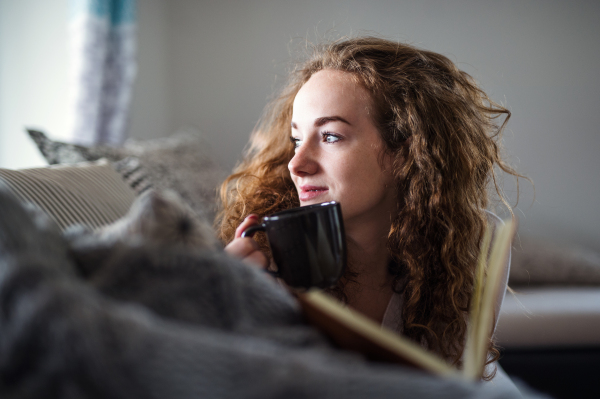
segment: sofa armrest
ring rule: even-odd
[[[507,294],[502,307],[496,331],[497,342],[503,348],[535,348],[600,347],[600,287],[540,287],[536,288],[517,289],[515,295]]]

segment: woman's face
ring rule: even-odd
[[[356,222],[365,222],[379,220],[389,220],[390,214],[396,210],[396,202],[390,158],[381,156],[384,146],[380,135],[369,114],[371,106],[370,96],[366,89],[353,81],[349,73],[332,70],[323,70],[314,74],[296,95],[293,106],[291,137],[296,146],[295,153],[288,166],[302,206],[333,200],[341,203],[346,225]]]

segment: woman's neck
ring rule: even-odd
[[[382,220],[354,221],[348,221],[346,224],[346,234],[349,264],[352,272],[356,273],[360,279],[372,287],[389,282],[389,274],[388,267],[390,259],[390,255],[387,245],[388,234],[391,226],[390,218]]]
[[[390,255],[387,246],[387,237],[390,227],[390,223],[362,223],[359,229],[355,229],[354,224],[350,223],[346,230],[348,253],[348,262],[350,270],[354,275],[346,285],[344,289],[349,305],[381,324],[386,309],[393,292],[392,287],[393,278],[389,273],[388,267],[390,259]]]

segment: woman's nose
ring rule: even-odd
[[[309,143],[304,143],[296,149],[295,154],[288,164],[288,169],[292,175],[301,176],[310,175],[316,173],[318,170],[319,166],[315,152],[315,150],[310,147]]]

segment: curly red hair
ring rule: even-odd
[[[393,159],[399,213],[394,217],[388,238],[388,247],[394,262],[390,272],[402,286],[403,303],[402,307],[403,333],[456,364],[460,364],[467,327],[467,314],[473,289],[475,268],[480,244],[486,225],[485,211],[489,202],[488,188],[492,182],[501,200],[502,196],[496,182],[496,168],[515,176],[520,176],[502,160],[500,137],[511,112],[492,101],[468,74],[458,69],[448,58],[436,53],[374,37],[348,39],[318,46],[306,62],[291,72],[289,82],[280,95],[270,104],[253,134],[245,158],[221,187],[222,209],[217,220],[221,239],[227,243],[234,238],[235,229],[248,214],[255,213],[261,216],[300,205],[287,165],[295,153],[289,139],[293,100],[300,88],[316,72],[327,69],[349,72],[372,96],[373,120],[379,131],[387,152]],[[263,235],[258,240],[263,249],[269,251]],[[489,354],[496,358],[498,353],[491,344]],[[495,122],[504,115],[502,124]]]

